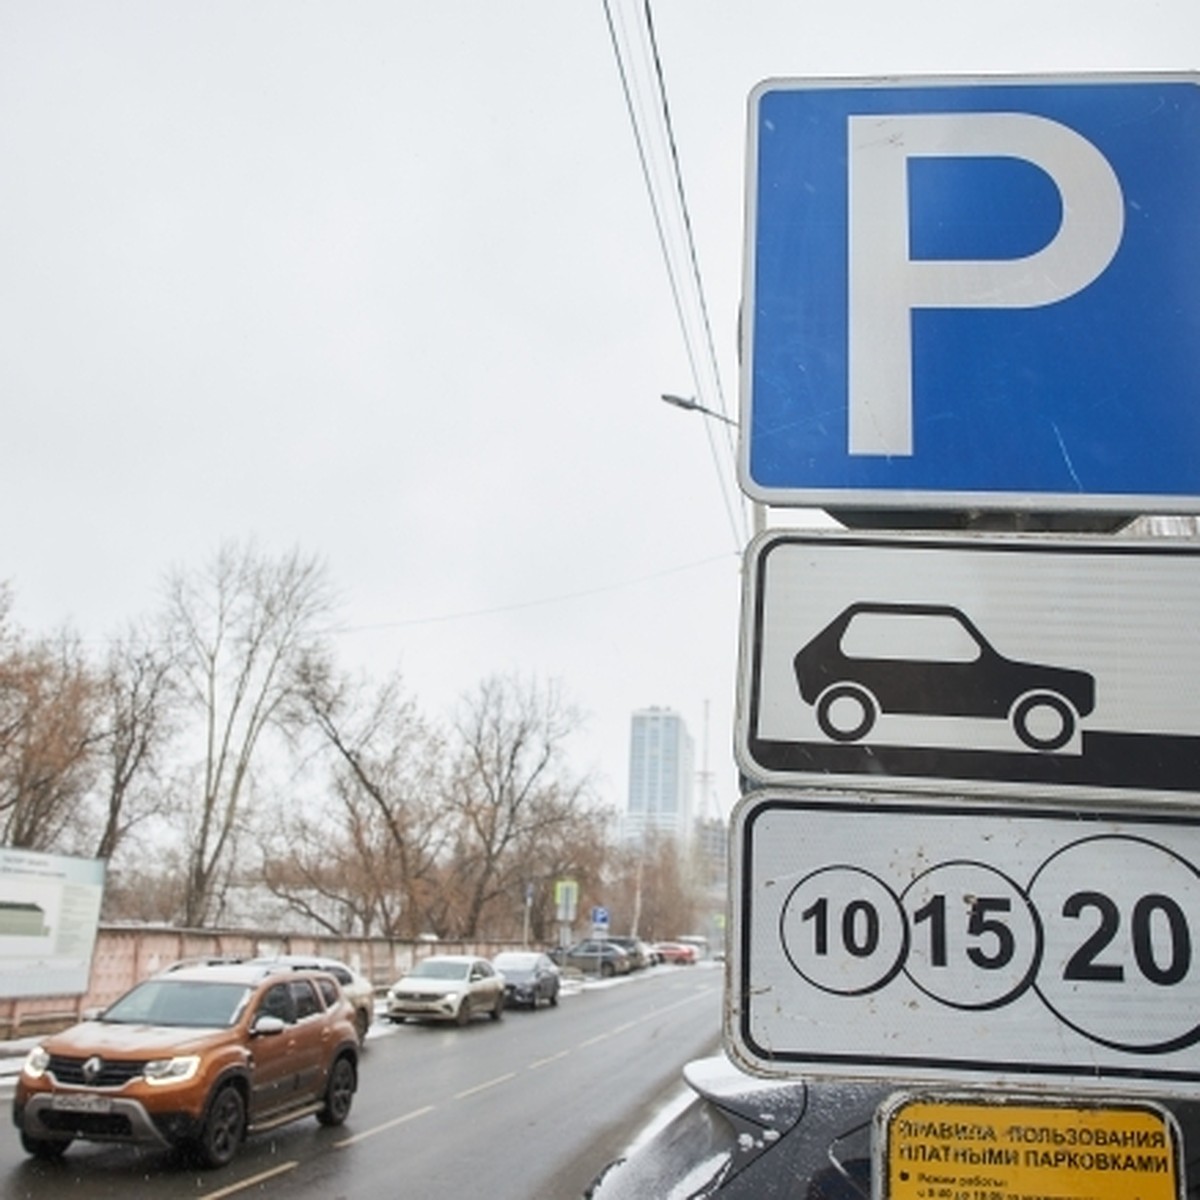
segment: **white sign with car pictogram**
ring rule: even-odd
[[[751,780],[772,784],[816,783],[931,790],[950,782],[975,793],[1035,783],[1046,789],[1110,789],[1148,794],[1200,794],[1200,629],[1194,620],[1194,597],[1200,593],[1200,546],[1190,543],[1093,537],[1044,538],[808,533],[772,530],[754,540],[747,553],[736,750],[740,767]]]
[[[1091,1089],[1200,1091],[1200,813],[1171,810],[1122,815],[1101,804],[1064,809],[1027,800],[1019,805],[794,791],[756,793],[743,799],[733,817],[733,954],[726,1040],[739,1064],[759,1073],[938,1079],[949,1073],[1013,1085],[1048,1080]]]

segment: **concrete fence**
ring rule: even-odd
[[[503,950],[521,947],[513,942],[405,941],[377,938],[340,937],[253,930],[201,930],[158,927],[100,925],[92,958],[88,988],[84,995],[6,998],[0,993],[0,1038],[10,1038],[50,1031],[79,1019],[84,1010],[106,1006],[136,983],[180,960],[219,957],[245,958],[281,954],[312,954],[341,960],[371,980],[377,990],[386,988],[419,960],[435,953],[476,953],[489,957]]]

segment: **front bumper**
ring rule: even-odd
[[[13,1098],[13,1123],[27,1135],[34,1138],[70,1140],[76,1138],[92,1141],[139,1143],[170,1147],[193,1136],[196,1130],[196,1121],[189,1113],[177,1111],[151,1113],[139,1100],[130,1097],[86,1096],[91,1106],[74,1109],[56,1107],[56,1097],[63,1093],[39,1092]]]
[[[406,1018],[451,1020],[457,1018],[463,997],[456,995],[424,998],[414,996],[396,997],[387,997],[386,1010],[388,1018]]]

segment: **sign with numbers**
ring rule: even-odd
[[[1012,1087],[1041,1081],[1078,1089],[1200,1093],[1200,810],[1139,811],[1128,816],[1102,804],[1065,809],[1028,798],[1018,805],[793,791],[750,794],[733,814],[731,990],[726,1009],[726,1044],[736,1062],[757,1074],[936,1080],[953,1076]]]

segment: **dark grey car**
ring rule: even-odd
[[[617,935],[608,937],[608,941],[624,950],[630,960],[631,969],[639,970],[651,965],[651,961],[649,949],[641,939],[633,936]]]
[[[551,1006],[557,1006],[561,984],[560,970],[546,954],[534,951],[511,951],[498,954],[493,959],[493,966],[505,979],[505,1004],[509,1007],[521,1006],[536,1009],[542,1001]]]
[[[606,978],[621,974],[628,974],[631,969],[629,957],[620,947],[606,940],[587,939],[565,950],[561,949],[552,953],[555,962],[563,966],[572,967],[586,973],[596,974]]]
[[[691,1062],[683,1072],[696,1097],[672,1121],[623,1160],[611,1164],[586,1191],[587,1200],[643,1200],[647,1197],[678,1197],[683,1200],[873,1200],[872,1181],[872,1132],[879,1114],[901,1088],[881,1082],[841,1081],[778,1081],[759,1079],[740,1072],[723,1056]],[[1182,1135],[1179,1170],[1187,1200],[1200,1196],[1200,1102],[1164,1098],[1158,1102],[1171,1113]],[[964,1192],[929,1190],[928,1196],[958,1196]],[[1136,1186],[1131,1178],[1113,1182],[1118,1189]],[[1138,1194],[1125,1189],[1104,1193],[1123,1197]],[[969,1192],[971,1197],[995,1194],[986,1190]],[[996,1102],[994,1091],[983,1102]],[[1062,1147],[1044,1153],[1063,1153]]]

